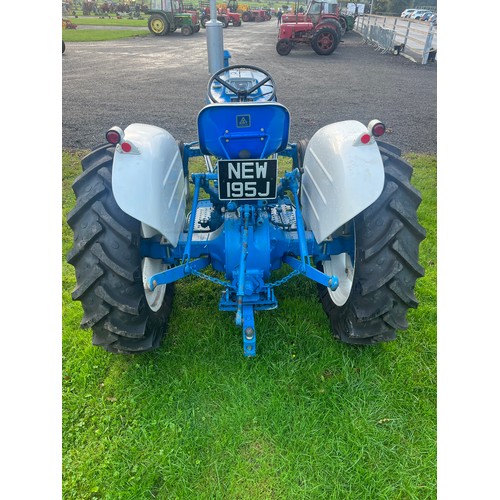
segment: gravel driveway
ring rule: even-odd
[[[352,32],[345,34],[344,41],[331,56],[318,56],[308,46],[292,51],[289,56],[281,56],[276,53],[277,27],[275,20],[262,23],[243,23],[241,27],[224,28],[224,48],[231,52],[231,64],[247,64],[261,67],[271,73],[276,83],[278,100],[290,110],[291,118],[290,142],[309,138],[321,127],[336,121],[354,119],[367,124],[373,117],[382,120],[389,129],[384,139],[404,151],[437,153],[437,64],[419,65],[400,56],[378,53],[373,47],[364,45],[361,36]],[[104,133],[113,125],[125,127],[131,123],[145,123],[157,125],[169,131],[176,139],[188,142],[197,140],[196,117],[205,102],[208,71],[205,29],[187,38],[176,32],[166,37],[146,36],[107,42],[83,43],[67,43],[62,59],[62,144],[64,148],[94,148],[104,142]]]

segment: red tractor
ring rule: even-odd
[[[266,10],[262,9],[250,9],[243,12],[242,15],[242,20],[245,22],[261,22],[270,20],[271,18],[270,14]],[[237,6],[237,1],[236,4]]]
[[[62,29],[76,29],[77,27],[77,25],[73,23],[68,19],[64,19],[63,17],[62,22]]]
[[[200,1],[199,5],[201,14],[200,15],[200,19],[201,25],[204,29],[206,27],[206,23],[211,19],[210,10],[210,2],[206,1]],[[229,24],[229,16],[220,12],[217,8],[217,20],[221,22],[226,29]]]
[[[229,0],[226,7],[221,8],[220,11],[223,15],[227,16],[229,23],[236,27],[241,26],[242,22],[241,18],[241,14],[237,12],[238,6],[238,2],[235,0]]]
[[[318,55],[329,55],[334,52],[340,42],[342,35],[342,28],[339,20],[337,0],[311,0],[308,5],[305,13],[299,13],[296,8],[296,14],[282,16],[282,22],[280,26],[276,48],[278,54],[285,56],[289,54],[292,48],[297,44],[309,44]]]
[[[226,29],[230,23],[231,24],[237,27],[242,25],[241,14],[237,13],[235,8],[233,12],[228,3],[228,8],[217,8],[217,20],[221,22]],[[200,1],[201,20],[201,24],[204,29],[207,22],[210,20],[210,3],[206,1]],[[236,9],[238,5],[236,1]]]
[[[282,23],[289,23],[309,21],[317,24],[321,18],[322,19],[332,18],[338,21],[340,17],[338,5],[338,0],[310,0],[305,11],[300,7],[296,4],[295,9],[295,13],[282,14]]]

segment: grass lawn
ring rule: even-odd
[[[136,36],[151,36],[150,30],[143,30],[133,29],[139,27],[143,28],[148,26],[148,16],[143,16],[144,20],[107,18],[101,19],[98,17],[81,17],[75,18],[71,16],[64,19],[68,19],[73,23],[77,25],[77,29],[62,29],[62,39],[66,42],[86,42],[107,41],[114,40]],[[88,27],[97,26],[110,27],[110,29],[93,29]],[[112,28],[117,26],[122,27],[130,27],[130,29],[122,29],[118,30]]]
[[[64,19],[69,19],[73,23],[77,25],[77,31],[81,27],[83,28],[90,25],[97,26],[120,26],[143,27],[148,27],[148,22],[149,16],[143,15],[144,19],[140,20],[136,19],[130,19],[126,18],[118,19],[115,17],[110,18],[88,17],[81,17],[75,18],[74,16],[70,16]]]
[[[145,30],[98,30],[88,29],[66,30],[62,30],[62,39],[66,42],[92,42],[116,40],[123,38],[138,36],[152,36],[150,32]]]
[[[74,270],[64,259],[72,244],[72,234],[66,223],[66,213],[75,205],[71,184],[80,171],[79,161],[85,151],[63,151],[62,293],[63,297],[63,499],[213,499],[425,499],[436,498],[436,156],[412,155],[408,158],[415,168],[413,181],[424,197],[418,216],[428,235],[421,245],[421,262],[427,274],[416,283],[419,308],[409,313],[409,327],[395,342],[371,347],[348,346],[333,341],[326,318],[318,301],[314,282],[297,277],[276,290],[279,309],[256,314],[258,357],[250,359],[243,358],[239,327],[234,326],[234,315],[218,311],[220,287],[209,282],[189,278],[178,282],[167,338],[158,352],[129,356],[113,355],[91,345],[91,332],[78,328],[82,315],[81,303],[70,300],[75,281]]]

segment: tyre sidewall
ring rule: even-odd
[[[345,304],[338,306],[334,303],[328,290],[322,286],[318,287],[323,308],[329,319],[334,337],[344,342],[355,344],[369,344],[396,339],[396,330],[407,329],[406,315],[408,308],[418,306],[414,293],[416,279],[423,276],[423,269],[418,263],[418,252],[419,244],[425,236],[425,230],[418,224],[416,211],[421,200],[420,193],[410,186],[411,167],[394,152],[382,149],[386,174],[384,188],[378,199],[354,219],[356,244],[353,282],[350,294]],[[318,268],[323,271],[323,266],[319,262]]]

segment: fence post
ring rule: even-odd
[[[407,27],[404,42],[405,45],[407,45],[407,42],[410,29],[411,21],[408,20],[407,23]]]
[[[430,23],[429,29],[423,51],[422,62],[423,65],[427,64],[427,62],[430,50],[432,46],[433,37],[434,33],[433,32],[432,26]]]

